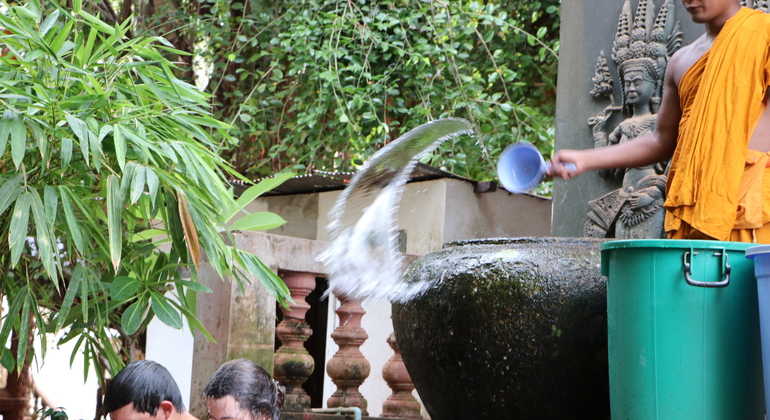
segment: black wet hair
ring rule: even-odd
[[[156,415],[161,402],[168,401],[172,403],[178,413],[186,412],[178,386],[168,370],[158,363],[148,360],[131,362],[111,380],[105,392],[103,403],[103,412],[105,416],[110,413],[132,403],[136,412]]]
[[[250,412],[254,420],[264,419],[279,420],[284,401],[285,389],[272,379],[269,373],[259,365],[248,359],[235,359],[225,363],[218,368],[204,389],[203,394],[204,398],[220,399],[230,395],[237,401],[241,408],[246,409]]]

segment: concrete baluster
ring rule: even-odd
[[[331,335],[339,349],[327,363],[327,373],[337,387],[337,389],[327,401],[328,408],[345,407],[359,407],[362,411],[363,415],[367,416],[367,402],[359,391],[359,387],[370,374],[370,365],[361,352],[359,347],[368,339],[368,335],[361,326],[361,319],[366,312],[357,301],[338,296],[340,307],[335,311],[339,318],[339,325]]]
[[[412,394],[412,392],[415,388],[403,361],[394,333],[392,333],[386,341],[394,351],[394,355],[389,360],[383,367],[382,372],[383,378],[393,391],[383,404],[383,411],[380,417],[385,418],[422,419],[420,404]]]
[[[310,396],[303,390],[301,386],[313,372],[315,365],[313,358],[304,347],[304,343],[312,334],[312,330],[305,320],[305,315],[310,306],[305,300],[308,294],[315,288],[316,280],[316,274],[303,272],[280,271],[279,274],[289,289],[294,302],[289,304],[289,308],[282,308],[283,314],[283,319],[276,327],[276,333],[282,344],[275,354],[274,378],[287,388],[283,411],[290,412],[300,412],[310,408],[311,403]]]

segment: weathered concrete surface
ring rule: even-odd
[[[615,103],[620,104],[619,96],[620,86],[615,65],[611,58],[613,41],[624,0],[569,0],[561,3],[561,26],[557,100],[555,149],[584,149],[593,147],[592,132],[586,121],[610,104],[605,101],[594,101],[590,94],[597,59],[603,49],[614,79],[616,97]],[[556,180],[554,184],[552,232],[554,236],[583,236],[583,229],[589,209],[588,202],[620,187],[620,180],[602,180],[595,171],[569,181]],[[693,23],[679,0],[675,4],[675,20],[680,21],[685,45],[690,43],[703,33],[703,26]],[[654,0],[656,14],[664,0]],[[620,120],[616,114],[611,124],[617,124]],[[631,1],[635,13],[638,0]]]

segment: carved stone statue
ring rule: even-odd
[[[612,144],[628,142],[654,131],[657,112],[662,94],[662,82],[667,62],[673,53],[681,47],[681,33],[678,22],[674,23],[674,0],[666,0],[653,21],[654,4],[652,0],[640,0],[631,26],[632,14],[630,0],[625,1],[618,23],[618,28],[614,39],[612,60],[617,64],[618,76],[622,86],[622,107],[614,106],[612,75],[602,51],[598,60],[592,95],[595,99],[608,96],[611,104],[587,122],[593,131],[594,147],[605,147]],[[639,168],[602,170],[600,174],[603,178],[614,177],[622,179],[622,187],[588,203],[591,207],[584,229],[585,237],[612,237],[628,239],[664,237],[663,223],[665,215],[664,206],[666,178],[664,173],[665,161],[657,164]],[[616,111],[627,117],[613,128],[607,126],[612,116]]]

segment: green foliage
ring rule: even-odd
[[[64,341],[75,340],[76,351],[84,352],[87,366],[105,361],[113,373],[132,357],[131,344],[153,316],[178,329],[186,319],[192,328],[204,330],[194,315],[194,294],[209,290],[195,280],[203,249],[212,265],[220,274],[242,280],[246,271],[257,276],[282,303],[289,295],[284,283],[255,256],[227,245],[225,224],[247,203],[235,201],[224,177],[237,175],[222,159],[210,130],[227,142],[229,126],[211,117],[208,96],[173,75],[175,68],[159,51],[177,53],[161,37],[126,38],[127,24],[109,26],[74,4],[74,13],[61,8],[45,14],[36,0],[23,6],[1,3],[0,25],[7,30],[0,38],[0,101],[4,110],[0,122],[0,264],[2,279],[0,293],[8,302],[0,332],[1,362],[9,369],[21,367],[32,355],[25,339],[19,339],[16,351],[4,347],[11,336],[25,337],[36,328],[46,349],[46,333],[65,332]],[[282,222],[277,216],[269,219],[270,227]],[[241,223],[243,228],[255,228],[254,224]],[[120,339],[127,348],[115,344]]]
[[[214,64],[209,89],[216,97],[216,114],[235,126],[229,133],[243,142],[225,154],[239,171],[253,175],[265,175],[287,167],[297,171],[316,169],[353,170],[381,146],[422,123],[443,117],[461,117],[472,121],[483,135],[481,139],[462,137],[448,142],[424,161],[474,179],[493,179],[495,162],[505,145],[527,139],[549,156],[552,150],[560,3],[556,0],[533,1],[517,0],[435,2],[414,0],[311,0],[299,2],[279,2],[214,0],[197,22],[198,57]]]

